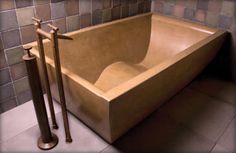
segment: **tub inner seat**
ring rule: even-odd
[[[127,81],[132,78],[145,71],[147,68],[141,65],[128,63],[121,61],[112,64],[105,68],[97,80],[94,85],[104,91],[107,91],[122,83]]]

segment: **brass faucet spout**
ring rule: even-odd
[[[37,29],[36,31],[38,31],[36,32],[47,38],[50,40],[51,40],[51,35],[50,34],[46,32],[41,29]]]

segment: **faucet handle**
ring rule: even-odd
[[[38,22],[36,23],[41,23],[42,21],[43,20],[33,17],[32,16],[32,20]]]
[[[25,49],[23,50],[27,51],[28,56],[31,57],[31,55],[30,51],[32,48],[32,46],[26,45],[22,47]]]
[[[59,28],[51,24],[46,24],[55,31],[58,31],[59,29]]]

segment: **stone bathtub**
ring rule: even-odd
[[[155,14],[148,13],[80,30],[65,34],[73,38],[73,41],[63,40],[59,41],[60,54],[62,67],[63,79],[68,110],[106,140],[111,143],[113,142],[135,125],[146,117],[185,86],[199,74],[204,68],[214,57],[222,45],[226,34],[224,31],[195,24]],[[52,94],[55,100],[59,100],[57,89],[51,48],[48,39],[44,43],[48,70]],[[37,44],[35,42],[29,44],[33,46],[32,52],[38,57]]]

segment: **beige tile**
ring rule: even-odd
[[[32,21],[32,17],[34,17],[34,8],[32,7],[28,7],[26,8],[17,9],[16,11],[17,19],[19,26],[23,26],[28,25],[33,23]]]
[[[204,136],[213,141],[216,141],[221,135],[234,116],[236,112],[236,107],[230,104],[225,103],[217,100],[205,95],[190,89],[185,89],[179,94],[170,101],[160,109],[161,113],[167,114],[177,121],[185,125],[190,128],[197,133]]]

